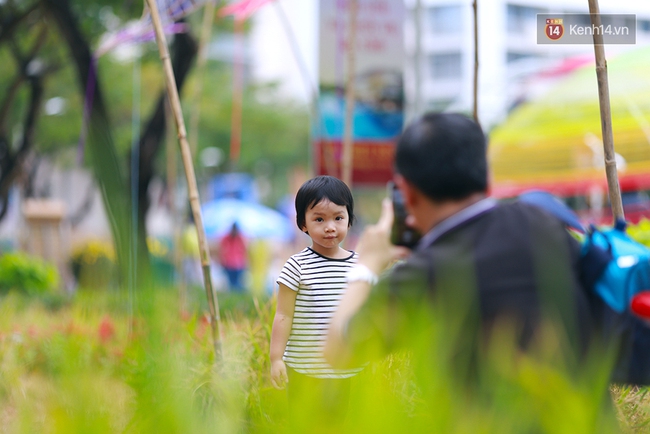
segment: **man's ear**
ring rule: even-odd
[[[401,175],[395,173],[394,179],[395,183],[401,190],[405,205],[407,209],[412,208],[420,199],[419,194],[419,190]]]

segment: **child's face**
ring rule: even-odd
[[[345,206],[335,204],[325,198],[313,207],[307,209],[305,216],[305,225],[301,229],[309,235],[313,242],[312,249],[323,256],[335,257],[339,250],[339,245],[345,238],[348,232],[349,220],[347,209]]]

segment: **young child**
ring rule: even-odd
[[[357,254],[340,247],[354,219],[352,194],[346,184],[337,178],[326,176],[319,176],[304,183],[298,191],[295,201],[297,226],[311,238],[313,244],[288,259],[277,280],[279,287],[276,312],[273,324],[270,348],[271,380],[274,388],[283,389],[288,382],[289,407],[295,409],[296,404],[304,410],[309,401],[331,420],[337,416],[344,417],[347,409],[351,377],[362,369],[333,369],[324,360],[322,352],[330,320],[336,310],[346,285],[346,274],[357,261]],[[313,418],[313,414],[304,416]]]

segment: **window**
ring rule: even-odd
[[[521,53],[509,51],[507,53],[507,63],[510,63],[523,59],[535,57],[531,54],[527,53]]]
[[[536,25],[537,13],[543,13],[542,9],[531,7],[509,4],[507,6],[507,28],[509,33],[524,33],[527,28],[534,28]]]
[[[630,35],[636,28],[636,19],[631,17],[625,17],[623,20],[623,26],[627,27],[629,29]]]
[[[460,52],[456,52],[452,53],[446,53],[434,54],[430,56],[431,77],[436,79],[451,78],[456,78],[461,75],[462,65],[462,57]]]
[[[441,112],[447,109],[453,102],[453,100],[449,99],[433,99],[427,103],[427,107],[428,111]]]
[[[645,33],[650,33],[650,20],[637,20],[638,30]]]
[[[454,5],[452,6],[438,6],[429,8],[428,12],[429,18],[429,23],[432,33],[440,35],[443,34],[459,34],[462,30],[462,20],[461,7]]]

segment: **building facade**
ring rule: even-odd
[[[593,45],[545,45],[537,43],[537,14],[589,14],[588,0],[478,0],[478,115],[483,125],[488,128],[502,121],[513,106],[536,92],[543,91],[543,79],[538,79],[540,71],[556,71],[544,77],[555,76],[595,57]],[[406,88],[411,116],[427,110],[453,110],[471,113],[473,108],[474,70],[474,21],[472,0],[406,0],[410,13],[406,30],[406,48],[409,60],[406,66]],[[605,14],[636,14],[636,45],[606,45],[605,52],[608,57],[637,46],[650,44],[650,1],[633,1],[600,0],[600,13]],[[621,24],[634,25],[621,18]]]

